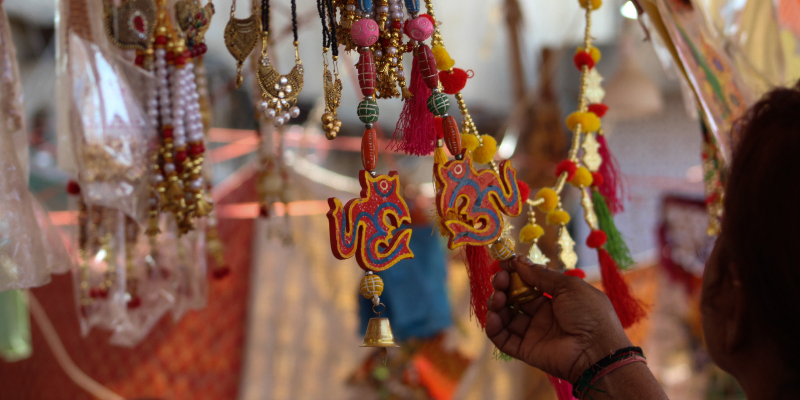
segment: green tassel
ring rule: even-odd
[[[634,263],[630,251],[621,234],[618,230],[614,222],[613,216],[610,212],[603,196],[595,188],[592,193],[595,212],[598,219],[600,229],[606,233],[607,239],[605,247],[609,254],[622,270],[628,270]]]
[[[495,347],[493,354],[493,356],[494,360],[498,361],[509,362],[514,361],[514,358],[509,355],[506,354],[497,348]]]

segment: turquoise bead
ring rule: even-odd
[[[357,114],[362,123],[377,123],[379,116],[379,108],[376,101],[369,98],[359,103],[357,110]]]
[[[450,107],[450,102],[446,94],[435,92],[428,98],[427,106],[430,112],[437,116],[441,116],[446,115]]]

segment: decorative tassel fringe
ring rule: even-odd
[[[611,213],[615,215],[619,212],[624,211],[624,194],[625,190],[624,183],[624,178],[621,173],[619,164],[616,158],[610,152],[604,135],[598,134],[596,139],[600,145],[598,151],[603,161],[598,172],[603,176],[603,183],[598,188],[600,192],[605,198]]]
[[[598,219],[599,227],[607,236],[605,247],[620,269],[625,270],[629,269],[634,263],[631,253],[624,239],[615,224],[613,216],[608,208],[604,198],[597,190],[593,190],[592,193],[595,213]]]
[[[436,136],[433,114],[428,110],[427,103],[428,98],[431,94],[431,90],[425,85],[418,63],[417,57],[413,58],[412,76],[409,87],[412,97],[406,100],[394,132],[390,146],[393,150],[419,156],[428,155],[434,150],[434,143]]]
[[[576,400],[572,393],[573,389],[572,385],[568,382],[564,380],[555,377],[548,374],[548,378],[556,393],[558,400]]]
[[[493,260],[485,246],[476,246],[466,245],[466,254],[467,270],[470,283],[470,292],[471,296],[470,300],[472,313],[476,316],[482,328],[485,328],[486,320],[486,316],[488,311],[487,302],[493,291],[491,280],[492,276],[500,270],[499,265],[496,261],[493,264]]]
[[[629,287],[614,261],[606,250],[601,248],[598,251],[603,287],[606,294],[609,298],[623,327],[627,328],[633,325],[646,316],[646,311],[640,301],[633,296]]]

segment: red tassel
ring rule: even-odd
[[[624,194],[625,190],[624,183],[624,178],[620,171],[619,164],[617,160],[610,152],[604,135],[597,135],[597,139],[600,146],[598,151],[603,161],[598,172],[603,176],[603,180],[602,185],[598,185],[598,190],[604,197],[611,213],[615,215],[619,212],[624,211]]]
[[[617,265],[613,259],[605,249],[599,248],[598,255],[604,291],[609,298],[623,327],[627,328],[633,325],[646,316],[646,312],[640,301],[633,296],[627,283],[619,270]]]
[[[486,316],[488,311],[487,304],[489,298],[494,291],[492,286],[491,279],[495,273],[500,272],[499,263],[494,261],[484,246],[475,246],[467,245],[466,250],[467,271],[470,283],[470,290],[471,298],[470,300],[472,313],[476,316],[482,328],[484,328],[486,323]]]
[[[572,385],[568,382],[564,380],[554,377],[548,374],[548,378],[556,393],[558,400],[576,400],[572,393],[573,389]]]
[[[521,202],[525,204],[525,201],[529,199],[530,193],[530,187],[524,182],[520,180],[517,181],[517,182],[520,194]]]
[[[431,93],[424,81],[418,64],[418,60],[415,56],[413,60],[412,74],[409,89],[414,96],[406,100],[403,109],[396,126],[390,146],[393,150],[419,156],[430,154],[434,149],[436,136],[434,120],[434,115],[427,109],[427,101]]]

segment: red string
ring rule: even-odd
[[[484,246],[474,246],[468,245],[466,248],[466,254],[467,270],[470,283],[470,292],[471,296],[470,300],[472,313],[476,316],[482,328],[484,328],[486,323],[486,316],[488,311],[487,302],[493,291],[491,280],[494,274],[500,271],[499,263],[494,261]]]
[[[619,164],[617,160],[611,153],[609,149],[604,135],[597,134],[597,139],[600,145],[598,151],[603,161],[600,167],[599,172],[603,177],[602,183],[598,187],[599,192],[604,196],[609,209],[613,215],[624,210],[624,194],[625,190],[624,183],[624,178],[621,173]]]
[[[431,94],[431,90],[425,85],[418,63],[417,56],[413,60],[412,74],[409,89],[413,96],[405,101],[403,109],[399,118],[389,147],[394,150],[417,156],[428,155],[434,151],[436,135],[434,123],[434,115],[427,109],[427,101]]]
[[[604,291],[609,298],[623,327],[627,328],[633,325],[646,316],[646,312],[641,302],[633,296],[627,283],[618,268],[617,264],[605,249],[599,247],[598,255]]]

